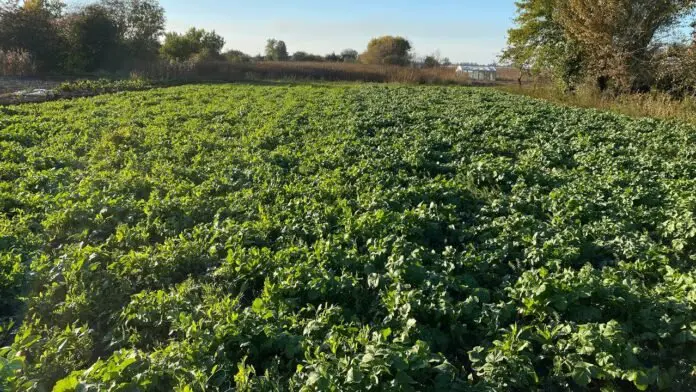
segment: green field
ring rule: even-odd
[[[415,390],[434,391],[479,390],[694,390],[696,386],[696,126],[555,106],[490,90],[453,87],[397,87],[357,85],[198,85],[0,108],[0,348],[0,390],[77,391]]]

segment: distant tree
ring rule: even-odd
[[[199,30],[198,34],[200,44],[201,52],[207,52],[214,55],[219,55],[221,51],[225,44],[225,41],[223,37],[219,35],[214,31],[208,32],[204,30]]]
[[[291,57],[292,61],[307,61],[306,59],[310,56],[307,52],[301,51],[296,51]]]
[[[181,61],[187,60],[195,54],[196,50],[194,42],[185,35],[179,34],[175,32],[165,33],[164,43],[160,49],[160,52],[163,57],[170,60]]]
[[[328,62],[338,62],[342,61],[342,57],[338,55],[334,52],[333,52],[329,54],[328,53],[325,57],[324,55],[324,60]]]
[[[222,56],[228,61],[238,63],[247,63],[252,61],[252,57],[250,55],[246,54],[241,51],[237,50],[230,50],[222,54]]]
[[[426,68],[433,68],[438,67],[440,66],[440,62],[433,56],[426,56],[423,62],[423,66]]]
[[[159,38],[163,35],[165,23],[164,9],[159,4],[157,0],[101,0],[100,4],[108,10],[117,25],[121,41],[128,57],[139,59],[152,59],[156,56],[160,46]]]
[[[277,42],[276,49],[276,56],[279,62],[280,61],[287,61],[289,58],[289,54],[286,45],[284,41],[281,40]]]
[[[289,58],[289,56],[285,42],[281,40],[272,39],[268,39],[265,50],[266,60],[275,61],[287,61]]]
[[[55,71],[61,66],[64,55],[67,49],[59,30],[59,20],[63,7],[62,2],[51,1],[29,0],[20,5],[17,1],[5,1],[0,8],[0,50],[8,52],[17,52],[28,53],[39,71]]]
[[[445,66],[449,66],[452,65],[452,64],[449,58],[445,57],[441,62],[441,65]]]
[[[352,49],[346,49],[341,52],[340,56],[343,62],[353,62],[357,61],[359,54],[356,50]]]
[[[293,60],[291,61],[306,62],[320,62],[325,60],[322,56],[308,53],[303,51],[298,51],[293,54],[291,59]]]
[[[266,43],[265,50],[265,56],[267,60],[275,60],[276,54],[276,46],[278,41],[275,39],[268,39]]]
[[[407,65],[411,60],[411,45],[409,41],[402,37],[386,36],[372,39],[368,44],[367,50],[360,55],[360,62],[367,64],[380,64]]]
[[[213,31],[208,31],[201,29],[191,28],[184,34],[179,34],[174,32],[166,33],[164,43],[160,50],[163,57],[171,60],[182,61],[194,58],[195,55],[197,59],[205,60],[221,58],[220,53],[225,43],[224,39]]]
[[[79,71],[94,71],[98,69],[115,68],[118,64],[110,63],[109,60],[113,61],[113,56],[119,44],[119,34],[118,27],[106,8],[96,4],[85,7],[77,13],[69,15],[65,20],[63,33],[67,43],[69,51],[66,56],[65,69]]]

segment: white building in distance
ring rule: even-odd
[[[485,66],[463,65],[459,65],[456,69],[456,73],[459,75],[466,75],[469,79],[473,80],[482,81],[488,81],[492,82],[496,81],[497,75],[497,71],[496,67],[492,66]]]

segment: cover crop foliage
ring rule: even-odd
[[[696,357],[696,128],[689,125],[562,107],[501,92],[454,87],[352,86],[257,86],[217,85],[176,87],[0,109],[0,348],[0,390],[129,391],[302,390],[306,391],[423,390],[445,391],[490,390],[694,390]]]

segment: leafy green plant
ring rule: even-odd
[[[105,79],[96,79],[98,80],[87,79],[65,82],[59,85],[56,90],[62,93],[89,93],[93,94],[114,92],[123,91],[143,90],[152,88],[152,84],[148,81],[140,78],[134,79],[115,80]]]
[[[181,391],[546,390],[692,390],[696,388],[696,290],[695,249],[696,129],[692,125],[567,108],[494,91],[462,88],[358,85],[194,85],[0,108],[0,339],[0,390]],[[108,84],[84,84],[87,89],[107,89]]]

